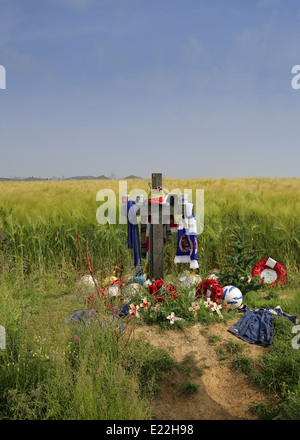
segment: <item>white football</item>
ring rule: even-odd
[[[233,286],[225,286],[223,289],[223,295],[222,299],[227,302],[228,306],[228,308],[234,309],[238,308],[242,305],[243,301],[243,297],[242,293],[237,287]]]

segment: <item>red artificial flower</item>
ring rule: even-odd
[[[208,290],[211,292],[210,297],[212,300],[218,303],[221,298],[222,300],[223,291],[222,286],[220,286],[217,280],[208,280],[208,279],[199,283],[197,287],[196,286],[195,296],[199,298],[203,295],[204,296],[206,296]]]
[[[158,289],[162,287],[164,285],[164,281],[161,279],[155,281],[155,285],[156,285]]]
[[[214,286],[211,293],[211,297],[212,301],[215,301],[218,305],[219,303],[219,302],[223,297],[223,290],[221,286],[219,284],[218,286]]]
[[[147,292],[151,294],[153,294],[154,292],[154,295],[157,291],[157,286],[154,284],[152,284],[147,287]]]
[[[170,294],[171,293],[176,292],[178,289],[179,288],[175,285],[171,283],[170,282],[167,286],[167,288]]]
[[[156,295],[155,298],[154,303],[160,302],[161,303],[165,302],[164,298],[160,295]]]
[[[114,280],[110,285],[111,286],[115,285],[124,286],[126,284],[125,281],[124,281],[121,279],[116,279],[118,280]]]

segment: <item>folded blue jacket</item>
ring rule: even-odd
[[[271,345],[273,340],[273,332],[274,328],[273,323],[273,319],[274,315],[283,316],[295,323],[298,317],[289,315],[281,310],[281,306],[274,307],[276,308],[258,309],[252,310],[247,307],[243,317],[231,327],[227,330],[239,338],[249,343],[264,346]]]

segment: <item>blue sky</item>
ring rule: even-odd
[[[153,171],[169,177],[300,177],[300,91],[291,87],[292,67],[300,63],[300,4],[295,0],[21,0],[0,0],[0,64],[6,68],[6,90],[0,90],[0,144],[1,150],[0,177],[33,176],[39,177],[115,174],[118,178],[132,174],[148,178]]]

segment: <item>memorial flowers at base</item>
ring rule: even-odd
[[[149,281],[138,291],[132,296],[131,301],[134,305],[139,304],[138,315],[138,322],[148,324],[155,323],[159,323],[166,327],[172,324],[172,328],[181,325],[182,320],[186,322],[204,319],[208,320],[213,319],[218,319],[219,313],[214,313],[212,318],[210,311],[220,311],[215,308],[207,309],[202,299],[206,299],[206,295],[210,295],[213,303],[217,306],[222,298],[223,290],[217,281],[213,280],[204,280],[204,281],[189,287],[181,283],[171,282],[160,279],[155,281]]]
[[[186,322],[208,322],[212,320],[218,319],[218,315],[221,317],[218,305],[222,304],[222,298],[223,290],[221,285],[216,280],[206,279],[198,283],[183,283],[180,277],[178,279],[169,277],[168,280],[161,279],[155,280],[147,280],[140,284],[135,283],[136,279],[131,277],[126,281],[119,279],[110,280],[108,284],[101,285],[85,299],[86,299],[90,308],[96,309],[99,304],[103,303],[104,307],[105,313],[118,317],[124,322],[128,316],[128,322],[132,321],[141,324],[151,324],[158,323],[163,326],[175,328],[182,325],[182,321]],[[210,307],[207,307],[206,300],[211,299]]]

